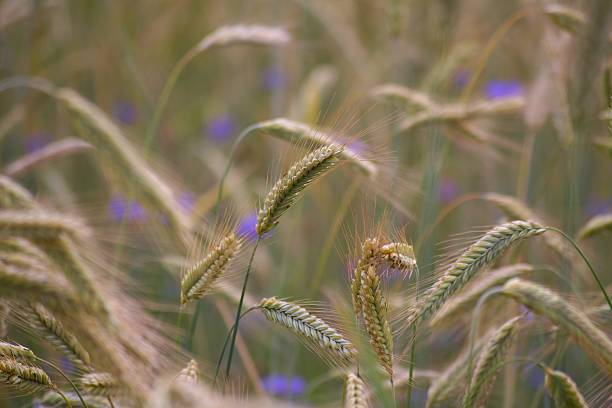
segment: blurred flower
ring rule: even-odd
[[[146,211],[138,201],[129,201],[121,196],[113,196],[108,204],[108,213],[111,219],[116,222],[121,222],[125,220],[135,222],[141,222],[147,219]]]
[[[457,89],[461,89],[467,85],[470,79],[471,74],[470,73],[467,69],[462,69],[457,71],[453,77],[453,84]]]
[[[447,204],[456,198],[457,198],[460,193],[459,186],[455,182],[455,181],[449,178],[443,178],[439,186],[439,199],[442,204]]]
[[[273,374],[263,378],[262,381],[263,388],[269,393],[275,396],[293,397],[301,395],[305,392],[306,386],[305,381],[300,377],[289,377],[278,374]]]
[[[421,407],[425,406],[427,400],[428,390],[415,387],[412,389],[411,400],[411,406]]]
[[[52,138],[51,134],[44,132],[38,132],[31,135],[27,137],[25,144],[26,150],[28,153],[32,153],[40,149],[46,145]]]
[[[121,123],[125,125],[132,125],[136,123],[138,119],[138,113],[136,107],[132,104],[126,101],[120,101],[114,104],[113,111],[113,117]]]
[[[194,206],[196,201],[195,196],[190,192],[186,191],[180,193],[178,198],[178,202],[180,206],[185,212],[190,213],[192,212]]]
[[[110,200],[108,204],[108,213],[110,217],[113,221],[118,222],[122,221],[127,211],[127,207],[128,203],[123,197],[117,196],[113,196]]]
[[[586,204],[585,210],[586,214],[589,218],[599,215],[607,213],[612,212],[612,199],[604,199],[597,197],[589,199],[589,200]]]
[[[519,308],[521,313],[524,314],[524,320],[528,322],[533,322],[535,319],[535,317],[532,311],[528,308],[523,305],[520,305]]]
[[[145,221],[147,217],[146,212],[144,208],[140,203],[136,201],[132,201],[130,204],[130,210],[129,208],[128,218],[130,221],[139,222]]]
[[[277,90],[284,88],[286,81],[285,75],[280,67],[276,66],[271,66],[263,72],[262,78],[263,86],[266,90],[272,91]]]
[[[234,135],[237,127],[235,122],[229,114],[224,114],[210,120],[206,126],[206,133],[208,137],[215,141],[220,142],[227,140]]]
[[[65,356],[62,356],[60,359],[60,368],[65,372],[73,372],[73,371],[75,367],[73,363]]]
[[[361,140],[356,139],[351,141],[346,145],[346,149],[356,154],[356,155],[360,155],[364,153],[366,151],[367,145]]]
[[[529,387],[535,390],[539,390],[544,384],[544,374],[538,366],[534,365],[530,365],[524,369],[522,377],[524,378],[526,382]]]
[[[523,93],[523,86],[519,81],[515,80],[493,80],[488,82],[486,86],[486,94],[487,98],[492,100],[497,99],[507,98],[517,96],[521,96]]]
[[[257,221],[257,212],[254,212],[246,216],[241,219],[238,225],[237,230],[238,235],[245,238],[249,240],[255,240],[257,237],[256,227]]]

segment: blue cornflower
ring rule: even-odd
[[[276,66],[272,66],[267,69],[263,72],[262,78],[263,86],[266,90],[272,91],[277,90],[284,88],[286,82],[286,78],[284,72],[280,67]]]
[[[520,81],[514,80],[492,80],[487,83],[486,88],[486,94],[487,98],[492,100],[520,96],[523,94],[523,86]]]
[[[442,204],[447,204],[453,200],[459,195],[460,191],[459,187],[455,181],[449,178],[443,178],[439,186],[439,199]]]
[[[290,397],[294,397],[302,395],[305,391],[306,387],[305,381],[300,377],[295,376],[291,377],[279,374],[273,374],[263,378],[262,381],[263,388],[270,394],[275,396]]]
[[[53,138],[50,134],[46,132],[39,132],[32,134],[26,139],[25,144],[26,151],[29,153],[32,153],[40,149],[46,145]]]
[[[138,111],[134,105],[126,101],[120,101],[114,104],[113,111],[113,115],[116,120],[125,125],[132,125],[136,123],[138,119]]]
[[[257,217],[257,211],[247,215],[241,219],[237,227],[237,231],[238,235],[249,240],[255,240],[258,235],[256,231]]]
[[[209,138],[215,141],[220,142],[226,141],[235,134],[237,126],[233,118],[228,114],[223,114],[212,119],[207,123],[205,131]]]

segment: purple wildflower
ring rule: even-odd
[[[456,198],[460,193],[459,187],[452,179],[448,178],[443,178],[439,186],[439,199],[442,204],[447,204]]]
[[[527,385],[531,388],[535,390],[539,390],[544,384],[544,374],[542,370],[538,366],[534,365],[530,365],[524,369],[522,377],[525,378]]]
[[[128,214],[128,218],[130,221],[139,222],[145,221],[147,217],[146,211],[142,205],[138,202],[133,200],[130,204],[129,212]]]
[[[279,90],[284,87],[286,82],[286,78],[284,73],[280,67],[276,66],[272,66],[264,71],[262,77],[263,86],[266,90],[271,91]]]
[[[470,73],[467,69],[462,69],[458,71],[457,71],[453,77],[453,84],[457,89],[461,89],[467,85],[470,79],[471,74]]]
[[[486,94],[487,98],[492,100],[520,96],[523,94],[523,85],[519,81],[515,80],[492,80],[487,83],[486,88]]]
[[[606,199],[595,197],[589,200],[586,205],[585,209],[586,215],[590,218],[599,215],[607,213],[612,212],[612,199]]]
[[[125,216],[127,211],[128,202],[124,198],[120,196],[115,196],[110,199],[108,206],[108,213],[111,219],[116,222],[121,222]]]
[[[222,142],[227,140],[234,135],[237,127],[235,122],[232,117],[228,114],[223,114],[212,119],[207,123],[205,131],[209,138],[217,142]]]
[[[32,153],[42,148],[49,142],[52,137],[49,133],[43,132],[39,132],[31,135],[26,139],[25,145],[27,153]]]
[[[138,113],[136,107],[132,104],[126,101],[120,101],[115,104],[113,108],[113,116],[121,123],[125,125],[132,125],[136,123],[138,119]]]
[[[178,202],[180,206],[185,212],[190,213],[191,213],[194,207],[195,203],[196,202],[195,197],[191,192],[186,191],[181,193],[180,194],[178,198]]]
[[[290,397],[300,396],[305,392],[306,384],[304,380],[300,377],[294,376],[295,377],[290,377],[279,374],[273,374],[263,378],[262,381],[263,388],[269,393],[275,396]]]
[[[256,227],[257,221],[257,214],[258,213],[254,212],[242,218],[238,225],[237,230],[238,235],[245,238],[249,240],[255,240],[257,237]]]

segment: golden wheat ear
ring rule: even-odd
[[[542,366],[545,373],[545,386],[547,391],[554,401],[556,406],[560,408],[589,408],[585,400],[574,381],[566,374],[560,371],[554,370],[546,366]]]
[[[346,378],[344,390],[344,408],[368,408],[368,404],[366,395],[364,382],[362,380],[357,374],[349,373]]]

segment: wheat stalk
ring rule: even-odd
[[[0,299],[0,338],[6,337],[8,330],[8,321],[10,314],[11,310],[9,304],[4,300]]]
[[[190,301],[196,300],[201,298],[212,289],[215,284],[227,269],[229,264],[241,247],[241,240],[237,238],[235,234],[231,233],[221,239],[217,245],[202,259],[190,268],[186,272],[181,282],[181,305],[185,305]]]
[[[534,270],[533,266],[528,264],[515,264],[490,271],[485,274],[479,279],[464,288],[460,293],[448,300],[430,321],[431,326],[437,325],[452,318],[462,311],[474,305],[483,294],[490,289],[496,286],[502,285],[510,279],[524,274]]]
[[[349,373],[346,379],[344,391],[344,408],[368,408],[367,397],[365,391],[365,386],[362,380],[357,374]]]
[[[293,303],[276,299],[276,297],[262,299],[258,305],[263,311],[267,319],[277,323],[288,328],[301,338],[315,343],[324,351],[331,352],[333,356],[339,357],[341,361],[349,361],[354,359],[357,353],[351,342],[346,339],[337,331],[328,325],[326,322],[312,314],[302,307]]]
[[[554,401],[557,408],[588,408],[587,403],[574,382],[568,375],[560,371],[554,370],[546,366],[542,366],[545,373],[545,386],[548,392]]]
[[[505,358],[513,337],[519,325],[521,317],[517,316],[509,320],[500,327],[491,337],[483,347],[479,355],[475,369],[467,388],[463,401],[463,408],[470,408],[484,404],[491,388],[495,381],[497,373],[501,368],[501,364]]]
[[[540,225],[534,222],[524,221],[514,221],[498,225],[489,231],[475,243],[470,246],[446,271],[431,288],[427,290],[422,301],[415,306],[408,317],[407,324],[412,325],[418,320],[426,320],[437,312],[449,297],[464,286],[483,267],[491,263],[515,242],[543,233],[545,229]]]
[[[505,294],[539,314],[547,318],[562,329],[608,374],[612,376],[612,341],[600,330],[595,326],[587,316],[552,291],[538,284],[515,278],[505,284],[501,293]]]
[[[261,236],[273,228],[278,222],[283,213],[287,211],[298,199],[299,193],[338,164],[343,147],[334,145],[320,147],[307,155],[292,166],[283,177],[278,180],[265,198],[263,207],[259,210],[257,218],[256,230],[259,236]]]
[[[362,272],[361,279],[360,298],[362,306],[362,314],[364,319],[366,331],[370,342],[381,364],[392,378],[393,376],[393,340],[390,325],[387,318],[388,308],[386,300],[383,296],[379,278],[374,267],[370,266],[366,271]]]

